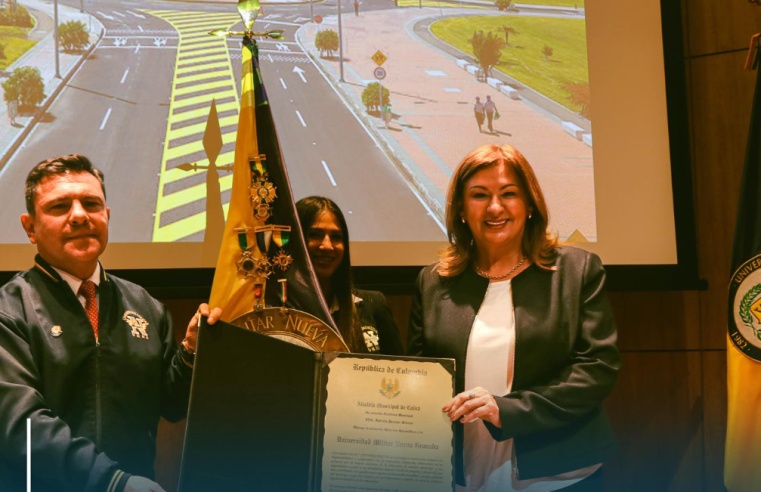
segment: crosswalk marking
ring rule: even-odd
[[[208,31],[220,28],[230,29],[241,20],[238,14],[197,12],[185,12],[165,10],[141,10],[169,23],[179,36],[167,127],[160,175],[153,235],[153,242],[168,242],[181,240],[205,230],[206,224],[205,205],[200,212],[197,203],[206,200],[206,180],[198,184],[190,183],[186,185],[179,181],[193,175],[194,171],[186,172],[173,167],[182,162],[196,162],[201,166],[208,166],[208,159],[196,159],[193,154],[203,154],[202,135],[205,129],[207,116],[212,99],[229,101],[224,103],[217,103],[217,113],[235,111],[230,115],[220,118],[220,125],[223,129],[237,123],[238,115],[238,96],[229,54],[225,39],[207,35]],[[215,162],[217,166],[231,165],[234,160],[234,145],[236,133],[229,131],[222,136],[224,148]],[[232,188],[232,174],[225,174],[218,179],[223,193]],[[183,188],[165,194],[166,186],[176,182]],[[203,118],[202,122],[183,126],[177,124]],[[224,203],[223,208],[227,214],[228,203]],[[197,139],[187,140],[194,135],[198,135]],[[204,169],[194,173],[206,173]]]

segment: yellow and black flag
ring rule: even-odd
[[[732,275],[729,286],[729,307],[727,352],[728,410],[724,480],[728,492],[744,492],[757,491],[761,482],[761,404],[761,70],[758,70],[757,78],[738,209],[732,260]],[[752,62],[753,68],[758,68],[760,51]]]
[[[306,249],[298,218],[269,103],[259,70],[258,47],[248,34],[251,30],[249,25],[242,46],[242,77],[239,119],[233,171],[233,181],[229,209],[212,288],[210,303],[223,309],[223,321],[231,321],[264,306],[277,307],[284,305],[306,312],[318,318],[338,333],[323,297]]]

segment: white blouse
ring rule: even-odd
[[[466,353],[465,376],[465,390],[480,386],[496,396],[504,396],[511,392],[514,376],[516,333],[511,281],[490,282],[483,302],[473,324]],[[494,440],[484,424],[478,420],[464,425],[464,455],[467,487],[457,486],[457,492],[550,492],[570,486],[594,473],[602,464],[597,464],[586,468],[554,476],[527,480],[515,480],[512,468],[517,465],[512,439],[500,442]]]

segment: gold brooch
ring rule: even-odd
[[[244,250],[241,255],[240,259],[236,262],[238,273],[242,275],[246,278],[255,277],[256,275],[255,271],[257,263],[255,258],[250,250]]]
[[[263,256],[256,262],[255,272],[255,276],[262,278],[268,278],[273,272],[272,265],[267,257],[268,256]]]
[[[256,207],[263,203],[269,204],[277,197],[276,193],[276,189],[274,185],[263,177],[258,177],[252,184],[250,188],[250,194],[253,205]]]
[[[287,269],[293,262],[293,258],[289,255],[288,255],[284,249],[280,249],[279,253],[273,258],[273,263],[283,271],[287,270]]]
[[[256,218],[265,222],[268,220],[271,215],[270,212],[270,206],[266,203],[263,202],[256,206],[254,210]]]

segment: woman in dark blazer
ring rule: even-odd
[[[327,304],[345,342],[352,352],[392,355],[401,355],[403,350],[398,329],[382,293],[376,291],[358,290],[352,287],[349,241],[349,231],[343,214],[335,202],[325,197],[313,196],[299,200],[296,205],[302,229],[311,261]]]
[[[420,273],[410,324],[408,350],[410,355],[456,359],[456,396],[443,407],[455,425],[457,483],[466,491],[601,491],[601,464],[617,452],[615,440],[602,404],[612,390],[620,364],[614,320],[604,289],[605,273],[598,256],[583,250],[558,246],[556,238],[547,233],[548,213],[536,176],[525,158],[510,146],[487,145],[469,154],[454,173],[448,196],[447,223],[450,246],[441,253],[441,260]]]

